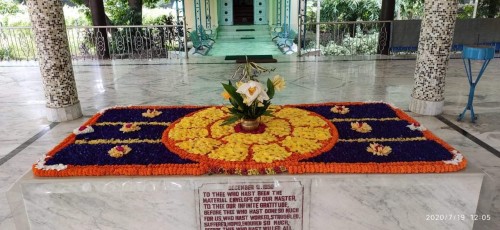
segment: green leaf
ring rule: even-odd
[[[275,117],[272,113],[271,111],[266,111],[262,114],[265,116],[268,116]]]
[[[241,119],[237,116],[232,116],[228,118],[223,122],[222,121],[221,126],[226,125],[228,125],[234,123],[239,120]]]
[[[243,111],[240,110],[234,107],[229,109],[231,113],[236,115],[237,114],[243,114]]]
[[[240,106],[238,104],[234,99],[230,98],[229,100],[231,104],[233,107],[233,108],[237,108]]]
[[[256,114],[257,117],[261,116],[267,111],[269,106],[270,106],[271,102],[268,100],[267,100],[263,102],[264,106],[262,107],[258,107]]]
[[[236,101],[239,107],[244,108],[245,104],[243,103],[243,99],[241,95],[235,91],[238,90],[233,86],[232,85],[224,84],[222,82],[222,84],[224,88],[230,95],[233,100]]]
[[[268,90],[267,93],[270,99],[272,99],[275,93],[274,86],[271,80],[269,78],[267,81],[267,86]]]

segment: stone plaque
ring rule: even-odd
[[[253,182],[231,183],[204,183],[199,186],[197,193],[200,229],[207,230],[302,230],[304,222],[303,220],[304,212],[304,186],[298,181],[276,181],[272,182]]]

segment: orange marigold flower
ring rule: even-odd
[[[225,91],[221,93],[221,95],[224,99],[228,100],[232,97],[231,96],[228,92],[224,90]]]

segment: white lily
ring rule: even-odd
[[[245,103],[249,106],[257,99],[259,102],[263,102],[265,100],[269,100],[269,96],[267,95],[266,91],[264,91],[262,84],[258,82],[254,81],[249,81],[239,86],[236,92],[242,94],[246,95],[246,99]]]

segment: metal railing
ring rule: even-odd
[[[390,34],[391,21],[366,21],[344,22],[330,22],[308,23],[300,23],[303,21],[299,19],[299,28],[306,27],[305,39],[302,35],[298,37],[298,44],[303,44],[298,46],[298,55],[305,55],[314,56],[325,55],[337,56],[358,55],[367,55],[380,53],[381,50],[388,49],[387,40]],[[319,35],[315,30],[319,24]]]
[[[185,24],[181,25],[162,25],[140,26],[67,26],[67,33],[72,60],[103,59],[147,59],[166,58],[170,59],[187,58],[188,54],[186,35],[186,29]],[[35,38],[31,27],[0,27],[0,60],[37,60]]]

